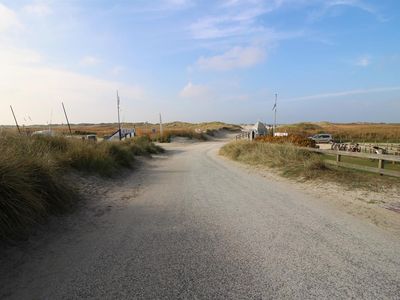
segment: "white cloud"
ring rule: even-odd
[[[82,58],[80,62],[80,65],[85,66],[95,66],[101,63],[101,60],[93,56],[86,56]]]
[[[309,17],[311,21],[314,21],[321,18],[328,13],[333,9],[337,7],[342,6],[358,9],[375,16],[378,20],[382,22],[387,21],[387,18],[380,13],[375,7],[369,4],[362,0],[330,0],[328,1],[323,1],[320,3],[324,4],[319,9],[315,10],[311,13]]]
[[[165,1],[168,5],[177,6],[184,6],[192,3],[191,2],[190,0],[165,0]]]
[[[33,64],[38,63],[41,61],[41,57],[37,52],[27,49],[22,49],[7,47],[9,48],[1,47],[0,48],[0,62],[2,66],[12,65],[29,64]]]
[[[257,33],[265,33],[266,28],[260,23],[258,21],[261,16],[273,11],[280,7],[282,0],[226,0],[216,6],[216,10],[213,14],[204,16],[191,24],[190,29],[192,36],[196,39],[207,39],[226,38],[238,36],[249,38]]]
[[[68,107],[71,122],[109,122],[114,120],[114,116],[111,112],[115,107],[115,92],[117,88],[125,105],[130,105],[137,101],[142,101],[145,96],[143,89],[136,85],[101,79],[55,68],[50,68],[38,63],[40,55],[28,50],[15,51],[15,49],[9,50],[0,49],[0,92],[2,96],[0,100],[0,118],[3,124],[12,124],[12,119],[8,109],[8,105],[13,105],[18,116],[30,115],[34,123],[46,123],[49,118],[49,112],[53,107],[54,113],[53,123],[64,122],[60,104],[63,100]]]
[[[15,12],[4,5],[0,3],[0,33],[1,33],[13,28],[19,28],[22,26],[18,19],[16,14]]]
[[[384,87],[365,89],[360,89],[344,91],[340,92],[326,93],[314,95],[298,97],[294,98],[286,99],[283,100],[285,101],[292,101],[305,100],[309,100],[327,98],[343,97],[348,96],[365,94],[383,92],[399,91],[400,90],[400,86],[396,86],[392,87]]]
[[[209,57],[200,57],[196,63],[197,67],[202,70],[210,70],[225,71],[237,68],[247,68],[255,65],[261,62],[265,59],[266,55],[266,50],[260,47],[251,46],[249,47],[235,47],[220,55],[213,56]]]
[[[27,13],[38,17],[43,17],[52,14],[52,12],[53,12],[51,8],[47,3],[41,2],[36,1],[23,7],[23,11]]]
[[[191,83],[193,82],[188,82],[188,83],[181,91],[179,95],[183,98],[200,99],[205,99],[210,97],[211,96],[211,92],[209,88],[207,86],[203,85],[196,85]]]
[[[369,55],[365,55],[360,57],[355,61],[355,65],[362,67],[366,67],[370,65],[371,63],[371,57]]]
[[[231,14],[225,14],[221,16],[209,16],[201,19],[191,24],[190,29],[193,37],[197,39],[209,39],[222,38],[243,35],[248,35],[257,32],[262,32],[264,28],[255,24],[256,19],[266,11],[262,8],[256,7],[256,8],[244,10],[243,11]]]
[[[124,67],[120,66],[114,66],[111,71],[111,73],[115,76],[120,75],[125,69]]]

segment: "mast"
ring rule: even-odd
[[[66,119],[70,134],[72,135],[72,132],[68,118],[65,108],[64,104],[62,101],[62,105],[64,113]]]
[[[20,128],[17,121],[14,111],[11,105],[10,104],[10,108],[14,118],[15,123],[19,133],[21,134]]]
[[[164,136],[163,135],[163,131],[162,120],[161,113],[159,114],[160,122],[160,137]]]
[[[274,112],[274,129],[273,133],[275,134],[276,132],[277,123],[276,125],[277,110],[277,99],[278,95],[276,92],[275,97]]]
[[[120,100],[118,92],[118,89],[117,91],[117,104],[118,116],[118,120],[119,136],[119,140],[122,140],[121,123],[120,122]]]

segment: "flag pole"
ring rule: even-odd
[[[276,129],[277,125],[276,123],[277,109],[277,99],[278,95],[276,92],[275,97],[274,113],[274,129],[273,133],[275,134],[276,133]]]
[[[163,135],[163,129],[162,120],[161,113],[159,113],[160,123],[160,137],[164,136]]]
[[[118,117],[118,121],[119,135],[119,139],[121,142],[122,138],[121,126],[120,119],[120,100],[118,92],[118,89],[117,92],[117,105]]]

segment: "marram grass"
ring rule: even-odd
[[[65,180],[65,174],[72,170],[104,176],[112,176],[118,173],[121,169],[133,167],[136,155],[147,155],[162,152],[162,148],[155,145],[146,138],[138,138],[123,142],[112,142],[92,143],[76,139],[69,139],[61,137],[46,137],[40,136],[30,137],[11,134],[0,134],[0,239],[14,238],[25,234],[33,224],[44,220],[48,215],[62,213],[70,208],[79,196],[72,188],[72,184]]]

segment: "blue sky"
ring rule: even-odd
[[[116,120],[115,101],[117,88],[121,97],[122,117],[125,122],[147,121],[156,122],[160,111],[165,121],[181,120],[194,122],[217,120],[239,123],[261,120],[271,123],[274,94],[278,93],[278,122],[323,121],[346,122],[368,121],[377,122],[400,122],[400,2],[396,0],[226,0],[204,1],[187,0],[123,1],[44,1],[0,1],[0,124],[11,124],[13,120],[8,107],[12,104],[21,123],[28,125],[36,123],[63,123],[61,100],[66,104],[72,122],[111,122]]]

